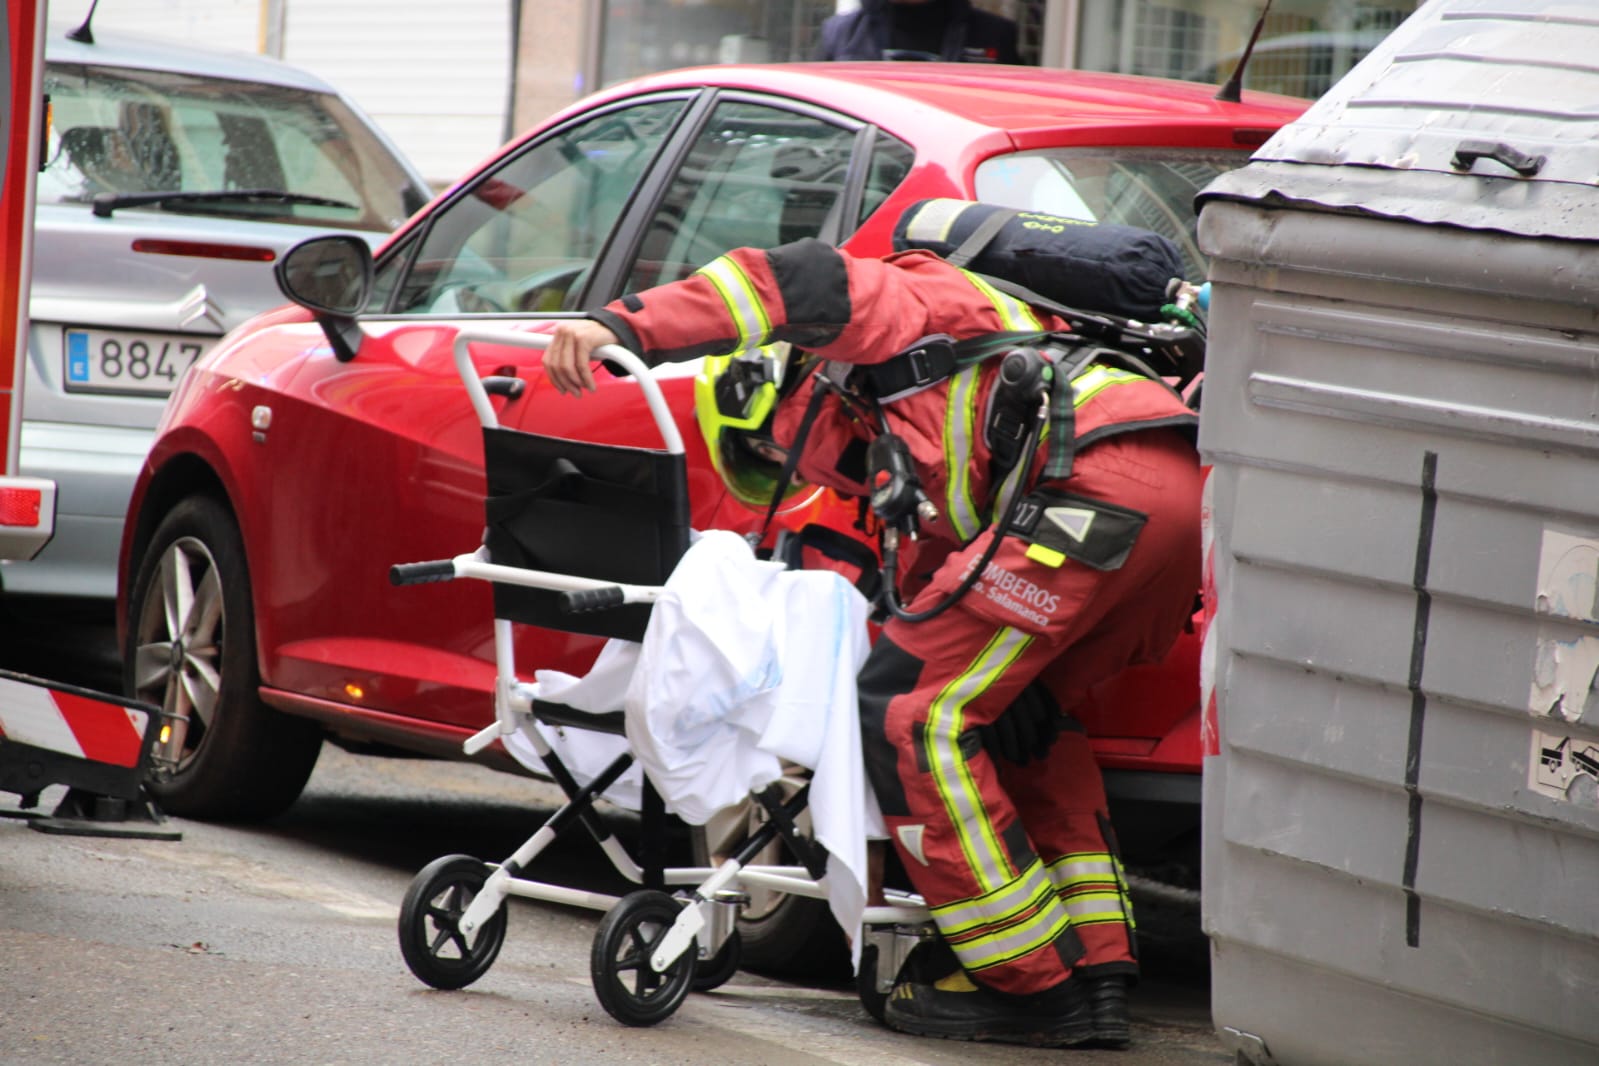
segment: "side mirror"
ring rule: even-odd
[[[356,355],[363,336],[354,318],[366,307],[373,284],[374,274],[371,252],[366,240],[348,235],[327,235],[306,240],[290,249],[275,265],[274,272],[280,289],[288,299],[313,312],[341,361],[348,361]]]

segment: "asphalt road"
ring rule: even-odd
[[[437,856],[459,852],[497,861],[516,847],[559,799],[552,786],[460,763],[352,755],[328,745],[303,799],[279,819],[248,827],[169,819],[178,842],[35,833],[23,817],[0,817],[0,1066],[253,1063],[384,1064],[453,1061],[564,1063],[882,1064],[1119,1063],[1125,1066],[1222,1066],[1232,1061],[1211,1030],[1204,956],[1153,944],[1134,1000],[1135,1044],[1130,1051],[1055,1051],[921,1039],[890,1032],[868,1019],[849,984],[799,983],[743,972],[715,992],[692,995],[678,1012],[655,1029],[628,1029],[617,1024],[597,1005],[588,971],[597,912],[513,899],[506,945],[492,969],[468,990],[430,991],[406,970],[394,935],[399,902],[416,870]],[[62,627],[35,622],[0,643],[0,666],[85,685],[116,676],[114,644],[80,620]],[[622,884],[590,843],[575,838],[542,858],[563,882],[612,892]],[[0,814],[14,814],[14,797],[0,792]],[[49,811],[61,792],[47,790],[40,808]]]

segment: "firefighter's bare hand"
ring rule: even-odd
[[[566,321],[559,324],[552,335],[552,340],[544,355],[543,366],[552,385],[562,394],[578,396],[585,391],[593,392],[596,386],[591,364],[596,349],[604,345],[620,343],[618,337],[609,329],[595,321],[583,319]]]

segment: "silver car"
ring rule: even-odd
[[[270,59],[96,31],[92,43],[70,40],[64,28],[50,28],[43,81],[50,115],[38,186],[29,349],[25,375],[19,473],[58,481],[56,536],[34,561],[0,564],[0,580],[7,594],[45,594],[111,600],[116,592],[116,557],[128,498],[168,394],[189,365],[245,320],[282,302],[271,267],[289,246],[318,231],[357,231],[376,245],[432,195],[421,177],[355,105],[319,77]]]

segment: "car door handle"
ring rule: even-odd
[[[526,389],[526,382],[518,377],[506,375],[492,375],[482,378],[482,383],[486,392],[492,395],[503,395],[509,400],[514,400],[520,397]]]

